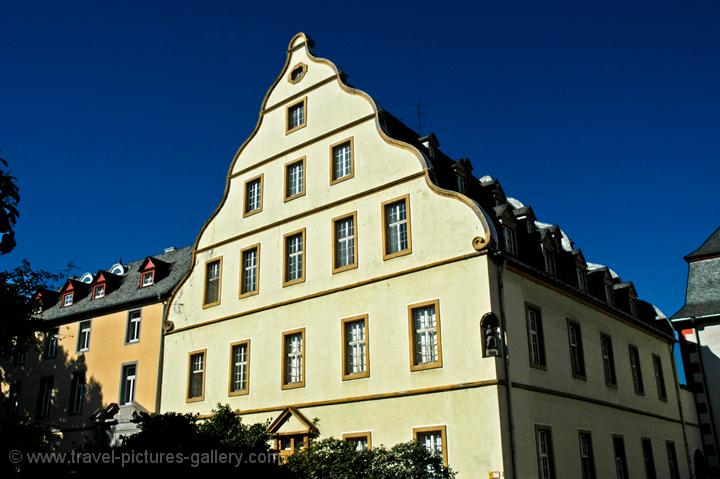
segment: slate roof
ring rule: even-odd
[[[192,256],[192,245],[160,254],[152,257],[169,264],[168,274],[158,279],[154,285],[140,289],[140,274],[139,269],[145,258],[127,264],[127,273],[121,277],[121,284],[108,293],[105,297],[95,299],[89,294],[68,307],[61,308],[60,302],[43,311],[40,318],[44,320],[54,320],[61,321],[70,319],[74,320],[112,312],[129,307],[133,304],[141,304],[167,297],[174,287],[181,279],[189,269]]]
[[[718,227],[712,235],[697,249],[687,255],[684,259],[688,262],[710,256],[720,255],[720,227]]]
[[[693,317],[698,318],[705,316],[720,316],[720,227],[704,242],[701,247],[685,257],[689,264],[685,304],[681,309],[672,316],[672,320],[680,320]]]
[[[672,319],[675,320],[683,319],[692,317],[715,316],[720,316],[720,302],[708,302],[710,303],[694,304],[686,304],[677,312],[673,315]]]
[[[556,260],[556,270],[551,279],[582,292],[610,309],[633,319],[653,330],[661,332],[671,338],[672,330],[663,314],[661,317],[655,307],[639,308],[638,317],[634,318],[631,312],[612,304],[607,305],[605,299],[604,282],[592,287],[598,291],[594,292],[579,287],[576,272],[578,249],[572,240],[560,226],[537,221],[531,206],[523,204],[521,200],[506,195],[500,182],[495,178],[488,175],[476,177],[468,173],[467,178],[467,187],[463,194],[475,202],[488,216],[494,229],[493,238],[496,242],[493,247],[509,259],[544,275],[543,259],[540,242],[549,240],[557,243]],[[434,135],[420,135],[386,110],[379,110],[380,124],[387,135],[416,147],[423,155],[430,169],[430,178],[439,187],[450,190],[458,191],[456,171],[454,167],[457,163],[439,148],[439,143]],[[518,251],[512,254],[502,251],[501,241],[497,232],[501,218],[510,213],[517,219],[533,220],[527,227],[526,233],[522,227],[516,231]],[[618,274],[608,267],[587,262],[589,274],[608,271],[614,283],[624,283]]]

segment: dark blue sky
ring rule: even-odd
[[[285,47],[293,34],[303,30],[317,41],[317,55],[331,59],[349,75],[350,83],[370,93],[384,107],[417,128],[416,102],[423,103],[423,132],[435,131],[448,154],[471,157],[476,174],[498,176],[509,195],[533,206],[541,221],[560,224],[591,261],[609,264],[623,277],[634,281],[640,295],[671,314],[683,303],[686,269],[682,256],[697,247],[720,223],[720,8],[718,2],[595,2],[595,6],[553,2],[443,2],[398,4],[384,3],[212,2],[69,2],[1,1],[0,6],[0,146],[20,184],[22,197],[17,250],[0,259],[0,269],[10,268],[26,257],[35,266],[58,272],[70,260],[84,271],[105,268],[121,258],[128,261],[160,252],[165,246],[190,244],[222,195],[225,176],[234,152],[255,126],[261,100],[283,64]]]

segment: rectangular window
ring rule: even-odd
[[[539,479],[553,479],[555,475],[551,428],[536,426],[536,442],[538,465]]]
[[[83,321],[79,323],[78,330],[79,332],[78,337],[77,352],[85,352],[89,350],[89,346],[91,329],[91,321]]]
[[[669,469],[670,473],[670,479],[680,479],[679,465],[678,464],[675,446],[674,442],[670,441],[666,441],[666,448],[668,460]]]
[[[643,437],[641,441],[645,474],[646,479],[656,479],[657,477],[654,461],[651,438]]]
[[[384,221],[383,230],[384,252],[383,259],[387,260],[395,257],[411,253],[411,234],[410,221],[409,196],[406,196],[401,199],[391,200],[382,204],[383,220]]]
[[[615,305],[614,304],[614,300],[613,287],[611,283],[606,282],[605,285],[605,289],[606,303],[611,306]]]
[[[343,319],[341,323],[342,331],[343,351],[343,380],[361,378],[369,376],[369,358],[368,335],[368,317],[366,315],[356,317]]]
[[[628,479],[628,469],[626,457],[624,444],[624,440],[622,436],[613,436],[613,443],[614,457],[615,467],[617,479]]]
[[[601,349],[604,369],[605,383],[609,386],[616,386],[617,384],[613,349],[611,336],[601,333],[600,337],[601,343]]]
[[[241,298],[253,295],[258,294],[259,290],[259,259],[260,245],[256,244],[242,250],[241,255],[241,275],[240,296]]]
[[[441,326],[440,322],[439,301],[434,300],[408,306],[408,312],[410,332],[411,353],[411,371],[442,367]]]
[[[653,364],[658,396],[659,400],[666,401],[667,399],[667,394],[664,376],[661,358],[657,355],[653,355]]]
[[[639,353],[637,347],[629,344],[629,359],[635,393],[639,395],[644,395],[644,385],[642,376],[642,372]]]
[[[592,443],[591,432],[581,431],[579,434],[579,443],[581,467],[581,479],[595,479],[596,477]]]
[[[286,165],[285,172],[285,201],[287,201],[305,195],[305,157],[300,159]]]
[[[204,400],[205,370],[206,354],[206,350],[189,353],[189,368],[188,377],[187,398],[187,402],[196,402]]]
[[[45,334],[45,338],[44,359],[50,359],[54,358],[57,356],[59,336],[59,328],[54,328],[53,330],[49,331]]]
[[[424,447],[429,451],[443,458],[443,463],[447,468],[448,464],[447,447],[447,430],[446,426],[433,426],[429,427],[415,428],[413,430],[414,437],[416,442]]]
[[[354,140],[351,138],[332,145],[330,148],[331,163],[330,184],[332,185],[351,178],[354,176]]]
[[[135,363],[122,366],[121,374],[120,404],[121,405],[128,404],[134,401],[135,395],[137,366]]]
[[[229,396],[243,395],[249,393],[249,375],[250,353],[250,339],[231,344],[230,357],[230,379]]]
[[[530,366],[544,368],[546,365],[543,333],[542,320],[542,316],[539,308],[526,305],[526,310],[528,337]]]
[[[333,273],[349,270],[357,267],[357,239],[358,237],[356,229],[356,212],[351,215],[333,219]]]
[[[72,374],[70,393],[70,404],[69,409],[70,415],[77,415],[82,414],[85,398],[85,388],[86,384],[85,373],[84,371],[79,371]]]
[[[631,297],[630,299],[629,297],[629,307],[631,316],[636,317],[637,317],[637,304],[636,299]]]
[[[49,417],[53,399],[54,380],[53,376],[43,376],[40,381],[40,389],[38,397],[38,417],[45,418]]]
[[[98,284],[94,286],[93,291],[93,299],[97,299],[101,298],[105,296],[105,284]]]
[[[551,249],[546,246],[546,245],[542,244],[541,247],[544,261],[544,265],[546,273],[554,277],[556,273],[556,269],[555,252]]]
[[[66,293],[63,297],[63,307],[67,307],[73,304],[74,293],[70,292],[71,293]]]
[[[585,379],[585,372],[584,353],[581,330],[580,324],[569,319],[567,324],[571,366],[573,377],[581,379]]]
[[[305,328],[300,329],[283,333],[283,356],[282,389],[286,389],[304,387],[305,383]]]
[[[141,310],[135,310],[129,312],[127,325],[126,332],[126,343],[135,343],[139,341],[140,330],[141,322]]]
[[[586,271],[582,268],[578,267],[577,269],[576,267],[576,272],[578,287],[581,291],[587,291],[587,278]]]
[[[504,248],[505,252],[516,257],[517,253],[517,246],[515,230],[511,227],[503,224]]]
[[[457,189],[459,193],[463,194],[467,194],[467,179],[464,175],[458,174],[456,176]]]
[[[351,443],[356,451],[368,450],[372,448],[372,437],[371,432],[361,432],[357,433],[350,433],[342,435],[342,440]]]
[[[284,281],[283,286],[288,286],[305,281],[305,229],[284,235]]]
[[[216,305],[220,303],[221,279],[222,259],[218,258],[207,262],[205,269],[205,282],[203,303],[203,307],[208,307]]]
[[[245,184],[245,200],[244,217],[261,212],[263,203],[262,192],[264,174],[249,180]]]
[[[150,271],[148,272],[142,273],[141,278],[141,287],[148,287],[153,285],[154,283],[154,271]]]
[[[286,134],[296,131],[306,126],[306,116],[307,96],[300,101],[289,106],[286,111]]]

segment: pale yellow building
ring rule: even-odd
[[[368,95],[347,85],[341,72],[331,62],[314,56],[304,33],[292,38],[284,66],[263,100],[257,126],[233,158],[221,204],[204,225],[195,244],[190,271],[174,291],[167,309],[160,410],[207,414],[219,403],[229,403],[247,422],[270,421],[277,445],[285,454],[307,443],[312,432],[356,441],[361,448],[416,439],[439,452],[460,477],[642,477],[643,470],[661,477],[689,477],[689,451],[701,445],[691,394],[677,387],[670,325],[652,306],[637,299],[634,288],[605,267],[589,264],[559,228],[535,221],[533,210],[506,196],[496,179],[474,177],[469,160],[453,161],[441,151],[434,134],[422,138],[379,107]]]

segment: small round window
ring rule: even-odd
[[[288,76],[288,81],[293,84],[300,82],[305,75],[307,71],[308,67],[304,63],[300,63],[292,68]]]

